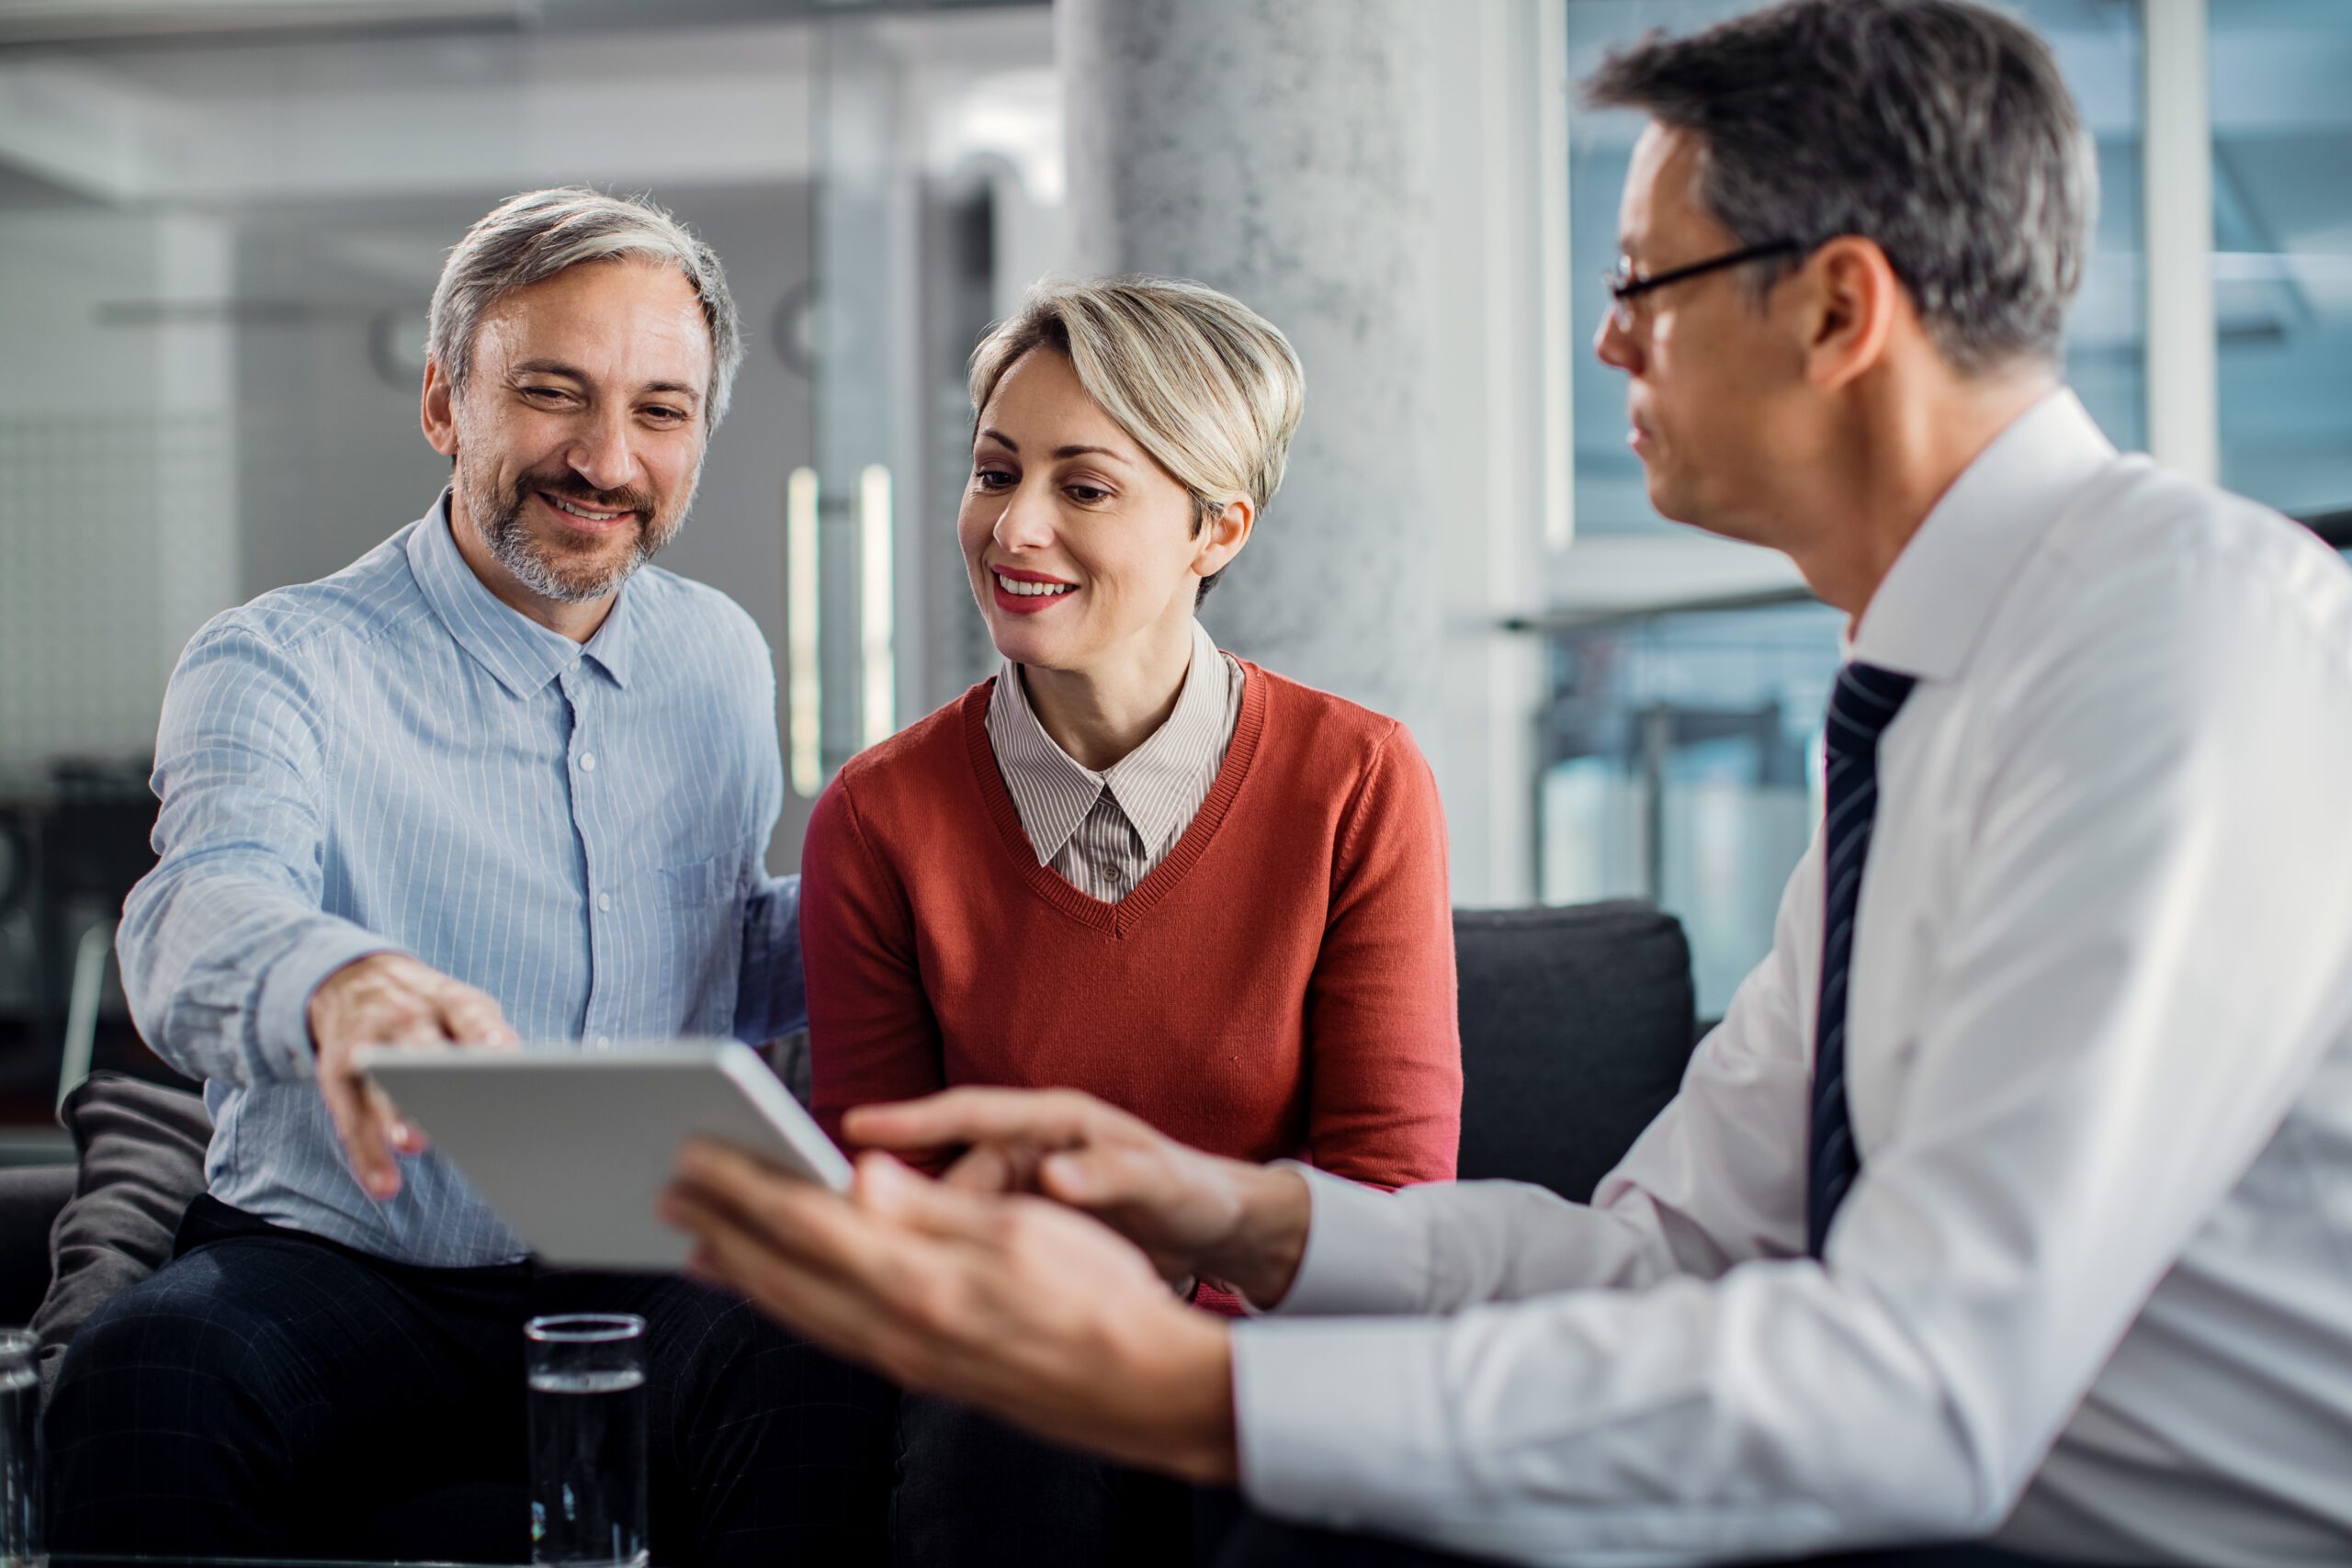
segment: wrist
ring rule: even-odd
[[[1257,1308],[1272,1308],[1287,1293],[1303,1258],[1311,1217],[1311,1200],[1306,1180],[1296,1170],[1282,1166],[1263,1167],[1237,1164],[1234,1176],[1240,1193],[1236,1223],[1223,1244],[1204,1263],[1202,1271],[1227,1283]]]
[[[1146,1392],[1151,1424],[1159,1428],[1136,1461],[1199,1485],[1232,1485],[1238,1477],[1238,1450],[1232,1382],[1231,1337],[1226,1320],[1187,1308],[1182,1323],[1170,1323],[1153,1338],[1147,1364],[1136,1386]]]
[[[318,995],[334,977],[358,962],[390,951],[379,938],[338,921],[325,922],[267,968],[257,991],[255,1036],[259,1051],[260,1077],[282,1080],[314,1077],[319,1047],[315,1029]]]

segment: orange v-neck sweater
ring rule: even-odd
[[[834,1134],[847,1108],[968,1084],[1078,1088],[1132,1112],[1189,1145],[1250,1160],[1296,1156],[1349,1179],[1386,1187],[1452,1178],[1456,1166],[1461,1076],[1443,817],[1430,770],[1401,724],[1246,663],[1244,695],[1232,742],[1208,797],[1160,864],[1121,902],[1099,902],[1036,862],[984,729],[991,681],[849,761],[815,807],[804,849],[801,916],[817,1115]]]

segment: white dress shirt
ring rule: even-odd
[[[2279,1564],[2352,1560],[2352,584],[2327,548],[2271,512],[2116,455],[2070,393],[2055,393],[2008,428],[1939,502],[1870,604],[1849,655],[1919,679],[1881,744],[1880,801],[1852,956],[1847,1086],[1861,1168],[1818,1263],[1804,1256],[1808,1086],[1823,937],[1819,840],[1790,880],[1770,953],[1694,1055],[1680,1092],[1584,1207],[1519,1183],[1468,1183],[1377,1195],[1310,1172],[1314,1222],[1301,1272],[1279,1314],[1239,1325],[1233,1352],[1245,1490],[1267,1512],[1535,1562],[1674,1563],[1983,1534],[2026,1552],[2109,1562]]]

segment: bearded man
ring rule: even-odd
[[[119,956],[136,1021],[159,1055],[206,1084],[215,1122],[207,1193],[187,1214],[169,1266],[105,1304],[71,1345],[49,1416],[61,1550],[255,1557],[385,1555],[385,1522],[483,1514],[483,1533],[402,1542],[406,1554],[526,1561],[524,1319],[546,1311],[634,1312],[648,1319],[652,1538],[665,1559],[769,1562],[788,1547],[842,1561],[884,1509],[860,1491],[888,1435],[888,1404],[874,1386],[721,1294],[680,1280],[548,1270],[353,1070],[356,1046],[715,1035],[763,1041],[800,1024],[797,878],[770,879],[762,862],[783,798],[770,655],[753,622],[724,594],[646,565],[681,526],[742,354],[736,311],[712,250],[653,204],[568,187],[517,195],[483,218],[453,251],[433,298],[421,423],[454,476],[427,513],[330,579],[272,592],[211,621],[190,644],[169,686],[157,744],[158,864],[126,902]]]

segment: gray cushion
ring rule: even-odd
[[[110,1294],[152,1274],[170,1258],[177,1228],[188,1206],[205,1190],[204,1159],[212,1127],[203,1100],[196,1094],[110,1072],[94,1075],[68,1097],[60,1114],[77,1149],[79,1173],[74,1193],[59,1214],[51,1231],[51,1283],[33,1319],[45,1395],[74,1331]]]
[[[1569,908],[1454,912],[1464,1085],[1459,1175],[1467,1179],[1505,1178],[1537,1182],[1581,1202],[1676,1092],[1694,1043],[1694,1003],[1688,944],[1679,920],[1646,903],[1613,902]]]

